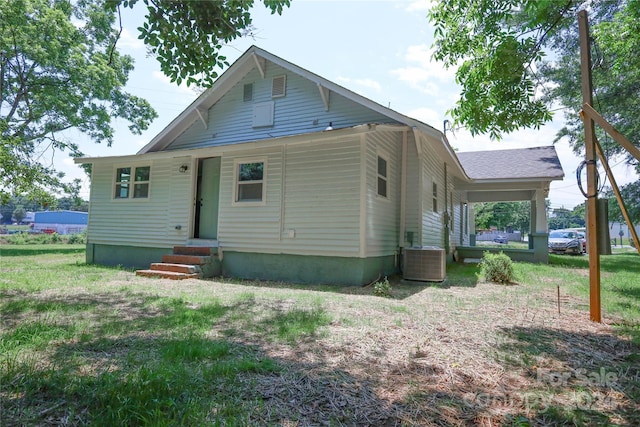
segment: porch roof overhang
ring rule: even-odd
[[[455,188],[466,193],[466,202],[498,202],[533,200],[537,192],[542,191],[547,198],[551,181],[534,180],[530,181],[490,181],[484,180],[481,182],[473,180],[469,182],[464,182],[456,181]]]
[[[555,180],[562,180],[565,176],[554,146],[519,149],[458,153],[458,157],[470,179],[465,181],[456,179],[455,188],[466,193],[466,201],[471,202],[517,201],[533,200],[540,191],[547,197],[549,191],[550,183]]]

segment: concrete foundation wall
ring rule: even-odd
[[[223,276],[240,278],[283,281],[295,283],[318,284],[354,285],[367,284],[398,272],[395,256],[386,256],[362,258],[253,253],[237,252],[224,252],[222,261],[216,264],[216,274],[220,271]],[[161,261],[162,255],[171,253],[171,248],[155,248],[97,244],[88,243],[86,257],[87,263],[139,269],[146,269],[152,263]]]
[[[97,264],[109,266],[121,266],[126,268],[143,269],[149,268],[150,264],[156,262],[160,262],[162,255],[173,253],[170,248],[160,248],[138,247],[119,245],[110,245],[87,243],[86,261],[90,264]]]
[[[320,284],[360,285],[372,282],[397,272],[394,256],[388,256],[364,258],[335,257],[294,255],[286,254],[269,254],[230,252],[225,252],[222,262],[222,275],[247,279],[277,280],[297,283]]]

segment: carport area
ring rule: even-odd
[[[456,153],[470,180],[466,181],[457,180],[455,186],[461,197],[468,207],[470,238],[467,246],[462,240],[456,248],[458,260],[482,258],[483,252],[503,252],[514,260],[541,263],[548,263],[548,224],[545,200],[548,194],[551,181],[563,179],[564,174],[554,146],[520,149]],[[530,229],[528,233],[528,249],[476,247],[474,204],[480,202],[511,202],[513,201],[530,201]]]

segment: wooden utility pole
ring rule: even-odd
[[[587,240],[589,260],[590,300],[590,317],[592,321],[601,322],[600,264],[598,245],[597,218],[597,183],[595,123],[592,118],[583,115],[584,125],[587,178]],[[589,26],[587,12],[583,10],[578,13],[581,60],[582,90],[583,104],[593,106]]]

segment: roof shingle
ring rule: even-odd
[[[565,176],[554,146],[543,146],[530,148],[488,151],[460,152],[456,154],[468,176],[473,179],[479,180],[486,179],[521,179],[532,178],[561,179]]]

